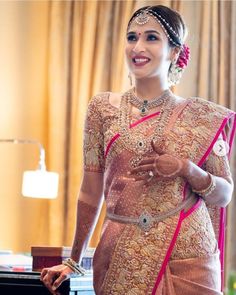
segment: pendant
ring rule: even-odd
[[[144,100],[143,103],[143,105],[140,110],[140,115],[142,116],[146,116],[148,113],[148,109],[147,104],[148,106],[148,100]]]
[[[142,107],[141,111],[140,109],[140,115],[143,117],[147,115],[148,111],[149,110],[145,107]]]

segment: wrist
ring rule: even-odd
[[[214,176],[208,172],[208,177],[210,180],[209,184],[204,188],[200,190],[195,190],[197,189],[192,188],[192,191],[199,195],[200,196],[204,199],[208,197],[210,195],[211,195],[214,190],[215,190],[216,186],[216,181]]]
[[[182,167],[180,171],[180,176],[185,177],[183,178],[187,179],[190,173],[190,160],[186,159],[182,159],[181,162],[182,160]]]
[[[69,259],[63,260],[62,264],[68,267],[75,273],[80,275],[84,275],[85,273],[85,269],[84,269],[75,261],[71,258],[67,258]]]

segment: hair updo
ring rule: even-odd
[[[134,13],[129,21],[127,29],[128,29],[132,22],[138,15],[146,10],[148,10],[149,14],[154,16],[155,18],[155,15],[159,15],[158,19],[164,27],[170,38],[168,38],[169,44],[172,48],[178,45],[180,47],[183,45],[185,40],[187,36],[187,28],[180,14],[176,11],[168,7],[161,5],[157,5],[155,6],[146,6],[141,8],[134,12]],[[176,34],[174,34],[170,28],[171,26]],[[169,23],[170,27],[167,25]],[[174,42],[170,41],[173,40]],[[164,19],[165,21],[162,20]],[[178,36],[175,35],[177,34]]]

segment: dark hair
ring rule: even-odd
[[[179,46],[183,45],[185,39],[187,35],[187,28],[180,14],[176,11],[168,7],[162,5],[158,5],[154,6],[146,6],[141,8],[134,12],[134,13],[129,21],[127,29],[130,25],[132,21],[137,15],[146,10],[155,17],[156,13],[162,18],[158,17],[159,20],[165,28],[170,37],[170,40],[168,37],[169,45],[173,47],[175,47],[177,43]],[[173,29],[178,35],[179,37],[176,36],[161,18],[165,20]],[[174,42],[173,44],[171,41],[172,39]]]

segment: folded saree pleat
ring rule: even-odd
[[[171,260],[166,268],[166,270],[161,282],[155,294],[156,295],[202,295],[200,294],[209,295],[220,295],[224,294],[220,290],[221,286],[220,281],[220,265],[219,254],[217,253],[208,257],[195,258],[180,260]]]

